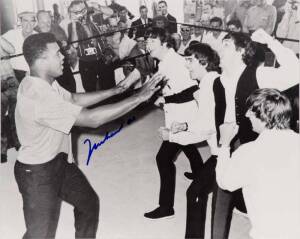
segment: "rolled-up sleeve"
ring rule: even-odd
[[[299,83],[300,79],[299,78],[300,74],[299,65],[299,60],[296,56],[294,52],[288,48],[284,47],[279,41],[273,40],[268,46],[272,51],[274,53],[277,60],[280,65],[278,68],[270,67],[264,67],[262,66],[257,69],[257,78],[258,84],[260,88],[275,88],[281,91],[289,88]]]

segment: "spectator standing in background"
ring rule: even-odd
[[[278,26],[276,34],[276,36],[282,38],[286,38],[298,40],[300,39],[300,1],[298,0],[299,1],[294,1],[292,2],[288,1],[285,6],[285,14],[284,14],[282,19]],[[283,45],[291,49],[299,56],[299,42],[283,41]]]
[[[168,24],[168,29],[170,34],[178,32],[177,31],[177,23],[176,25],[177,21],[176,18],[169,14],[168,11],[168,6],[166,1],[159,1],[158,5],[161,12],[162,16],[166,17],[169,23]]]
[[[217,31],[208,31],[207,35],[206,33],[205,41],[202,42],[209,44],[219,55],[222,48],[222,41],[224,37],[226,34],[226,32],[215,30]],[[210,21],[210,27],[212,28],[221,29],[223,28],[223,24],[222,19],[217,17],[213,17]]]
[[[51,18],[51,15],[49,11],[41,10],[37,12],[37,26],[33,29],[36,31],[40,33],[43,32],[49,32],[55,35],[56,39],[60,42],[60,46],[65,47],[66,47],[67,43],[67,37],[64,31],[59,25],[54,23]]]
[[[206,34],[204,29],[199,27],[194,27],[194,33],[192,35],[192,40],[195,40],[201,42],[204,40]],[[199,20],[195,22],[195,26],[206,26]]]
[[[237,19],[233,19],[233,20],[228,21],[226,25],[227,25],[227,30],[237,32],[241,32],[242,30],[242,26],[241,22]]]
[[[10,63],[8,59],[0,59],[0,72],[1,94],[1,163],[7,163],[7,150],[12,147],[15,147],[17,151],[20,146],[16,131],[15,120],[14,113],[16,105],[17,93],[19,83],[15,76],[14,72]],[[11,44],[4,38],[0,35],[0,57],[8,56],[15,53],[15,50],[12,44]]]
[[[21,54],[22,52],[22,48],[24,40],[29,36],[38,32],[34,31],[34,29],[36,23],[36,14],[33,12],[23,12],[18,15],[18,17],[21,22],[21,28],[15,29],[10,30],[3,35],[3,36],[6,40],[12,44],[15,49],[15,54]],[[21,56],[13,57],[10,61],[12,66],[16,77],[19,82],[25,77],[27,71],[28,72],[29,71],[29,67],[23,55],[19,55]]]
[[[148,27],[152,25],[152,19],[148,17],[148,10],[146,6],[145,5],[141,5],[139,9],[140,14],[140,18],[135,21],[132,22],[132,26],[131,24],[132,29],[130,29],[129,34],[128,34],[130,38],[134,38],[134,35],[139,36],[144,36],[145,32]],[[140,26],[141,25],[143,26]],[[137,26],[139,27],[136,27]],[[134,28],[135,27],[137,28]]]
[[[243,24],[243,31],[251,33],[260,28],[261,28],[271,35],[273,32],[275,27],[276,19],[277,15],[275,7],[269,4],[268,4],[266,0],[255,0],[255,4],[253,7],[249,8],[246,14],[245,20]]]
[[[237,19],[243,24],[245,20],[246,14],[248,10],[252,5],[251,4],[251,0],[240,0],[233,9],[232,13],[230,14],[229,19],[232,20]]]
[[[179,48],[177,52],[178,53],[182,55],[184,55],[184,50],[188,48],[191,41],[193,40],[191,36],[192,36],[191,28],[188,26],[181,25],[180,27],[180,31],[182,38],[182,40]]]

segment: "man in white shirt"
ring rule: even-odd
[[[203,164],[201,156],[195,145],[191,144],[183,145],[170,141],[170,131],[172,122],[186,122],[188,118],[195,118],[197,114],[197,104],[192,94],[198,90],[197,82],[190,78],[189,72],[185,65],[185,59],[175,52],[174,47],[174,41],[168,37],[166,31],[160,28],[153,28],[147,41],[147,48],[151,56],[160,60],[158,73],[159,72],[168,79],[167,85],[163,86],[163,97],[159,98],[156,104],[163,104],[165,116],[165,126],[158,130],[163,141],[156,158],[161,183],[159,199],[159,207],[143,215],[151,220],[174,215],[174,207],[175,184],[176,179],[175,166],[174,162],[178,152],[183,151],[190,161],[192,172],[197,175],[201,169]]]
[[[36,24],[36,14],[33,12],[23,12],[19,14],[18,13],[18,17],[21,21],[21,28],[19,29],[14,29],[10,30],[3,35],[2,36],[14,46],[16,55],[22,54],[22,49],[23,43],[26,38],[32,34],[37,33],[37,32],[33,30]],[[16,77],[18,80],[20,82],[29,70],[28,64],[26,62],[23,55],[19,55],[21,56],[12,57],[10,61],[13,68],[15,72]]]
[[[182,55],[184,55],[184,50],[188,48],[191,41],[193,40],[191,36],[192,36],[191,28],[188,26],[181,25],[180,29],[180,33],[182,37],[181,43],[179,48],[177,52]]]
[[[204,43],[206,43],[209,44],[219,55],[222,49],[222,41],[224,37],[226,34],[226,32],[215,30],[217,31],[208,31],[205,37],[202,41]],[[223,22],[221,18],[217,17],[212,17],[214,18],[210,19],[210,26],[211,28],[222,29],[223,25]]]
[[[199,44],[190,46],[185,52],[187,63],[187,68],[189,69],[192,79],[199,81],[199,90],[193,93],[198,105],[198,111],[197,118],[192,118],[185,122],[173,122],[171,128],[170,141],[184,145],[194,143],[198,143],[207,140],[209,145],[215,145],[216,141],[215,132],[215,102],[213,90],[214,81],[219,77],[220,69],[219,65],[220,59],[218,55],[209,45],[200,43]],[[206,210],[208,195],[212,191],[215,184],[215,176],[216,152],[211,151],[212,155],[205,163],[202,169],[198,175],[190,175],[189,178],[193,180],[186,193],[187,199],[187,213],[185,238],[205,238]]]
[[[54,36],[49,33],[41,33],[30,36],[24,41],[23,50],[24,56],[30,68],[30,76],[25,77],[18,88],[17,104],[15,114],[17,131],[21,146],[15,165],[15,176],[23,201],[23,208],[26,225],[26,232],[23,238],[54,238],[60,213],[61,200],[66,201],[74,206],[75,226],[75,238],[96,238],[99,214],[99,198],[79,168],[73,162],[72,151],[70,145],[70,131],[73,126],[90,127],[95,128],[127,113],[141,103],[149,99],[158,89],[155,85],[162,79],[158,76],[153,78],[136,94],[120,102],[91,109],[86,108],[125,91],[124,84],[109,90],[83,94],[72,94],[63,88],[54,79],[61,75],[63,70],[63,56]],[[128,79],[139,76],[129,75]]]
[[[300,164],[299,135],[290,129],[290,123],[292,111],[288,98],[276,90],[267,88],[257,90],[251,94],[247,100],[248,109],[246,116],[250,119],[253,131],[257,132],[259,135],[255,141],[247,143],[241,146],[230,156],[230,143],[239,129],[235,123],[227,123],[220,126],[220,132],[221,136],[220,141],[221,145],[217,162],[216,171],[216,177],[219,186],[226,190],[233,191],[242,188],[249,217],[252,226],[250,234],[253,239],[293,239],[300,238],[300,231],[299,227],[300,219],[300,189],[298,184],[300,177]]]
[[[237,148],[238,143],[243,144],[257,139],[257,134],[251,130],[251,124],[249,120],[245,115],[247,110],[246,103],[247,97],[255,90],[261,88],[275,88],[282,91],[287,89],[299,83],[299,61],[293,52],[274,39],[263,30],[259,29],[252,34],[252,41],[267,45],[274,54],[280,65],[278,68],[270,67],[264,67],[260,61],[260,53],[249,37],[242,33],[231,33],[226,36],[223,41],[223,50],[221,56],[221,60],[222,74],[220,79],[215,80],[213,88],[215,97],[215,115],[217,134],[219,139],[219,126],[225,122],[236,122],[239,126],[239,130],[237,135],[231,145],[233,151]],[[219,188],[214,192],[213,209],[212,238],[227,238],[229,233],[231,216],[232,211],[237,202],[241,203],[239,209],[244,210],[243,204],[243,200],[236,200],[236,197],[241,197],[241,193],[237,191],[232,193]]]

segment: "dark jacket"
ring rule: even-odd
[[[177,33],[177,22],[176,18],[169,14],[167,16],[168,23],[169,21],[168,28],[170,34],[175,33]]]
[[[147,25],[139,26],[143,24],[141,19],[140,18],[138,19],[137,20],[132,22],[130,31],[129,32],[128,36],[133,39],[134,29],[136,29],[136,31],[135,35],[141,36],[145,36],[144,35],[148,27],[152,25],[152,21],[154,21],[150,18],[148,18],[148,23]],[[140,27],[135,27],[138,26]]]
[[[248,65],[245,69],[239,79],[236,90],[235,97],[235,104],[236,122],[239,126],[239,130],[237,136],[241,143],[246,143],[252,141],[256,139],[258,135],[252,131],[252,126],[250,120],[245,116],[247,109],[246,104],[246,100],[249,95],[255,90],[259,88],[256,77],[256,67],[249,67]],[[220,137],[219,126],[224,123],[225,114],[226,110],[226,105],[225,90],[221,82],[220,77],[214,81],[213,89],[215,98],[215,119],[218,139],[218,141]]]

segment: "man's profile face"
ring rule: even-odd
[[[160,10],[162,15],[167,15],[168,11],[167,10],[167,5],[165,3],[161,3],[158,5],[159,9]]]
[[[40,13],[38,16],[38,27],[40,28],[41,32],[50,32],[51,28],[51,18],[50,14],[45,12],[46,13]]]
[[[238,55],[238,52],[234,43],[233,39],[224,39],[222,42],[222,49],[220,53],[220,66],[222,67],[231,66],[229,65],[233,62],[231,61],[237,58],[235,57],[240,57],[242,56]]]
[[[159,56],[162,49],[162,44],[159,38],[157,37],[158,38],[153,38],[149,37],[147,40],[146,44],[146,48],[150,53],[151,56],[157,58]]]
[[[48,43],[47,46],[47,50],[44,52],[42,57],[41,58],[45,61],[43,61],[47,68],[47,72],[49,76],[55,78],[63,74],[63,64],[64,56],[61,54],[60,49],[57,43]]]
[[[36,22],[35,17],[29,16],[25,16],[27,15],[23,16],[22,16],[21,20],[21,24],[22,30],[25,34],[25,35],[29,35],[33,32],[34,26],[35,28]]]

